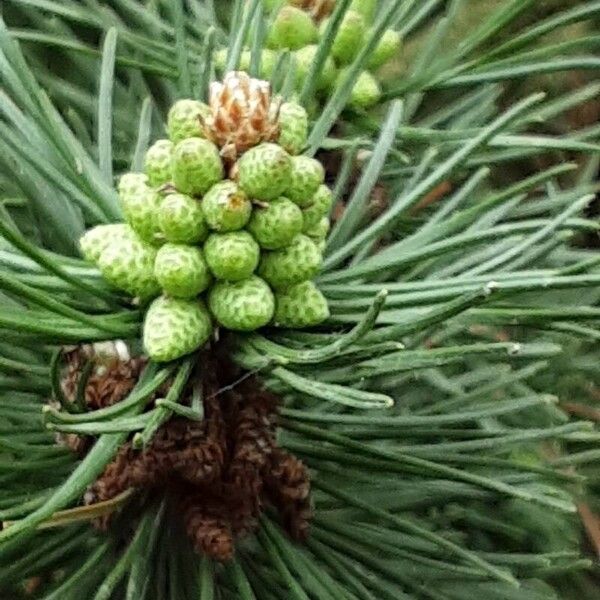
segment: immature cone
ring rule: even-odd
[[[274,318],[274,324],[279,327],[300,328],[316,326],[326,320],[329,316],[329,308],[325,298],[312,281],[305,281],[291,287],[283,292],[275,293],[276,307]]]
[[[210,89],[210,104],[211,114],[205,119],[206,134],[221,150],[222,157],[234,161],[238,155],[264,141],[272,141],[276,139],[279,131],[277,115],[278,107],[272,102],[270,86],[268,82],[252,78],[242,71],[228,73],[222,82],[212,82]]]
[[[210,317],[202,301],[196,299],[190,300],[171,298],[163,296],[156,299],[150,307],[146,315],[144,326],[143,340],[146,351],[155,361],[162,362],[171,361],[193,352],[208,340],[212,332],[212,325]]]

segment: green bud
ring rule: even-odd
[[[270,322],[273,316],[275,306],[273,294],[268,285],[260,277],[252,276],[246,279],[236,282],[217,282],[211,289],[209,293],[209,307],[216,320],[227,329],[238,331],[252,331],[264,326]]]
[[[303,47],[316,41],[318,37],[318,28],[309,14],[298,8],[291,6],[284,6],[278,13],[270,27],[267,43],[270,48],[278,50],[283,49],[295,50]]]
[[[197,296],[207,288],[211,282],[212,278],[201,249],[197,247],[180,244],[173,244],[169,243],[160,248],[155,259],[154,272],[156,278],[163,290],[167,295],[179,298],[192,298]]]
[[[148,149],[145,159],[145,172],[148,177],[149,184],[154,187],[158,187],[168,183],[171,179],[171,161],[173,149],[173,143],[169,140],[158,140]]]
[[[290,287],[287,291],[275,293],[276,308],[274,318],[274,324],[279,327],[296,328],[312,327],[320,324],[328,318],[330,313],[326,299],[312,281],[305,281]]]
[[[175,102],[168,113],[167,124],[167,128],[169,137],[172,142],[177,143],[187,138],[196,137],[204,138],[205,136],[203,125],[204,121],[211,113],[210,108],[205,104],[196,100],[188,99],[183,99]]]
[[[367,64],[370,70],[376,70],[401,53],[402,39],[400,34],[394,30],[388,29],[383,35],[372,55],[371,55]]]
[[[279,120],[280,132],[278,142],[290,155],[296,155],[300,153],[306,145],[308,134],[308,115],[305,109],[297,103],[287,102],[281,105],[279,115]]]
[[[260,248],[250,233],[246,231],[235,231],[226,233],[214,233],[209,236],[204,246],[205,257],[212,273],[218,280],[236,281],[250,277],[259,265]]]
[[[377,6],[378,0],[352,0],[350,7],[350,9],[360,14],[364,18],[366,22],[372,22],[374,18]]]
[[[318,45],[309,45],[296,51],[294,55],[296,60],[296,85],[297,89],[301,89],[306,79],[315,60],[318,49]],[[337,72],[334,61],[328,56],[319,74],[316,89],[321,90],[332,87],[336,81]]]
[[[302,213],[298,206],[287,198],[281,197],[271,201],[266,207],[256,207],[253,211],[252,216],[248,225],[248,229],[263,249],[273,250],[281,248],[289,244],[295,236],[301,232],[303,225]]]
[[[198,349],[209,340],[213,330],[210,316],[203,302],[198,299],[189,300],[165,297],[158,297],[147,310],[144,326],[143,341],[146,352],[153,361],[164,362],[175,360],[193,352]]]
[[[320,243],[325,241],[329,232],[331,224],[328,217],[325,216],[320,219],[318,223],[310,229],[308,229],[303,232],[311,238],[318,246],[322,253],[324,248]]]
[[[135,237],[135,234],[128,224],[119,223],[113,224],[104,224],[96,226],[90,229],[80,238],[79,243],[82,255],[86,261],[96,264],[104,250],[112,243],[120,239],[128,236]]]
[[[333,195],[330,189],[325,185],[321,185],[313,196],[310,205],[302,211],[304,224],[303,232],[306,233],[316,227],[323,217],[329,214],[333,201]]]
[[[227,180],[218,183],[211,188],[202,200],[202,208],[205,219],[209,227],[213,230],[221,232],[234,231],[243,228],[248,222],[250,218],[252,210],[252,205],[244,193],[234,182]]]
[[[154,276],[154,264],[157,252],[156,248],[130,232],[126,232],[122,237],[114,238],[111,242],[102,252],[98,261],[98,266],[103,276],[109,283],[133,296],[138,296],[142,298],[148,298],[156,295],[160,292],[160,288]]]
[[[364,71],[360,75],[355,84],[348,102],[349,106],[356,109],[365,109],[370,107],[377,103],[381,97],[381,89],[377,81],[371,73]],[[345,75],[345,72],[340,72],[340,82]]]
[[[350,9],[345,15],[334,40],[331,51],[332,55],[337,63],[344,65],[350,64],[355,58],[362,47],[366,30],[365,21],[361,14]]]
[[[176,145],[173,154],[173,181],[178,191],[193,196],[200,196],[207,192],[211,187],[223,178],[224,170],[219,151],[216,145],[207,140],[199,138],[187,138]]]
[[[303,208],[308,206],[313,202],[313,197],[323,182],[325,175],[324,168],[318,160],[305,156],[300,155],[292,157],[291,162],[292,167],[289,181],[286,189],[284,195]]]
[[[157,216],[161,202],[160,195],[147,185],[148,180],[146,175],[135,173],[129,173],[122,176],[118,186],[121,203],[126,220],[140,237],[147,242],[155,244],[160,243],[162,237],[158,222]]]
[[[167,241],[175,243],[185,243],[192,244],[202,242],[207,236],[209,231],[205,220],[200,201],[183,194],[173,193],[166,196],[161,203],[158,214],[158,222],[162,233]]]
[[[237,176],[240,188],[252,199],[267,201],[279,197],[288,185],[291,172],[291,161],[289,155],[278,145],[270,143],[263,143],[247,151],[240,159],[237,164],[238,171]]]
[[[322,256],[314,242],[307,236],[299,233],[290,244],[282,249],[264,253],[259,266],[258,272],[274,289],[285,289],[293,285],[312,278],[317,274],[322,262]]]

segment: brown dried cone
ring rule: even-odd
[[[182,498],[183,518],[186,530],[197,552],[203,554],[220,561],[228,561],[233,557],[234,549],[234,540],[229,524],[229,517],[221,497],[211,497],[206,491],[196,494],[190,494]]]
[[[174,500],[197,551],[219,560],[229,560],[233,555],[234,539],[255,530],[266,500],[270,500],[281,512],[283,520],[291,535],[297,539],[306,538],[311,513],[309,476],[302,463],[276,446],[275,432],[278,398],[263,390],[255,377],[243,378],[237,368],[224,358],[206,355],[200,361],[205,418],[201,423],[175,417],[159,429],[149,446],[141,451],[133,450],[130,442],[126,443],[86,495],[86,503],[111,499],[129,488],[149,488],[157,492],[166,490]],[[108,528],[109,517],[96,521],[97,527]]]
[[[293,538],[299,540],[305,540],[308,536],[310,524],[313,512],[310,497],[310,476],[307,469],[301,461],[284,450],[278,448],[273,451],[270,464],[265,475],[265,484],[267,493],[271,502],[280,511],[284,525]]]
[[[126,361],[120,360],[116,357],[108,359],[102,359],[84,348],[67,353],[67,368],[66,373],[62,380],[62,389],[65,396],[69,401],[74,402],[81,371],[87,360],[95,360],[94,372],[90,375],[85,390],[85,403],[91,411],[110,406],[122,400],[131,392],[147,362],[145,358],[133,358]]]
[[[320,21],[330,15],[335,5],[335,0],[291,0],[290,4],[302,9],[310,14],[316,21]]]
[[[210,103],[211,113],[205,120],[204,126],[206,135],[221,149],[221,155],[232,164],[240,154],[264,141],[273,141],[277,139],[279,131],[278,119],[279,103],[272,101],[271,90],[268,82],[252,78],[243,72],[229,72],[222,82],[213,82],[210,87]]]

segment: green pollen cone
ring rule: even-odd
[[[214,318],[223,326],[234,331],[252,331],[264,326],[270,322],[274,313],[275,306],[273,293],[265,281],[255,275],[237,282],[217,282],[211,289],[209,293],[209,306]]]
[[[233,231],[243,228],[248,222],[250,218],[252,210],[252,204],[237,184],[231,181],[227,180],[218,183],[211,188],[203,199],[201,205],[205,220],[211,230],[222,232]]]
[[[302,212],[297,205],[287,198],[281,197],[270,201],[266,207],[256,207],[248,224],[248,229],[263,249],[271,250],[279,249],[289,244],[297,234],[301,232],[303,225],[303,219]]]
[[[240,187],[250,199],[268,201],[280,196],[288,185],[291,173],[291,159],[285,150],[276,144],[264,143],[247,151],[240,159],[237,164],[237,179]]]
[[[208,287],[212,280],[208,266],[204,258],[202,251],[199,247],[169,243],[160,248],[155,259],[154,270],[155,277],[165,293],[170,296],[181,298],[192,298],[198,295]]]
[[[177,243],[187,243],[192,244],[201,242],[205,240],[209,232],[199,200],[183,194],[175,193],[166,196],[161,203],[158,214],[158,223],[161,231],[167,241]]]
[[[158,362],[165,362],[175,360],[198,349],[209,340],[213,329],[210,316],[203,302],[198,299],[189,300],[165,297],[158,297],[149,308],[144,322],[143,341],[144,347],[150,358]]]
[[[320,324],[330,316],[327,301],[312,281],[305,281],[291,287],[285,291],[276,293],[275,298],[276,306],[274,318],[274,324],[279,327],[296,328],[312,327]]]
[[[230,281],[236,281],[250,277],[258,266],[260,251],[259,246],[250,233],[246,231],[236,231],[227,233],[214,233],[209,236],[204,246],[205,257],[212,273],[218,279]]]
[[[217,146],[211,142],[197,137],[185,139],[177,144],[174,149],[172,167],[173,181],[178,191],[193,196],[200,196],[207,192],[211,187],[223,178],[224,170]]]

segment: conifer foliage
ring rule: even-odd
[[[321,600],[426,599],[540,600],[596,596],[577,510],[589,518],[596,506],[585,494],[597,487],[594,414],[569,396],[597,375],[599,256],[580,241],[597,235],[599,227],[587,209],[596,195],[600,130],[596,124],[582,129],[556,127],[564,114],[599,96],[594,81],[555,97],[539,92],[515,99],[504,93],[505,83],[539,74],[600,68],[594,35],[556,44],[548,35],[599,18],[600,2],[580,1],[541,16],[530,0],[508,0],[454,43],[449,33],[470,0],[283,2],[5,0],[0,32],[0,598]],[[366,72],[377,86],[377,95],[363,85]],[[244,284],[261,302],[247,301]]]

